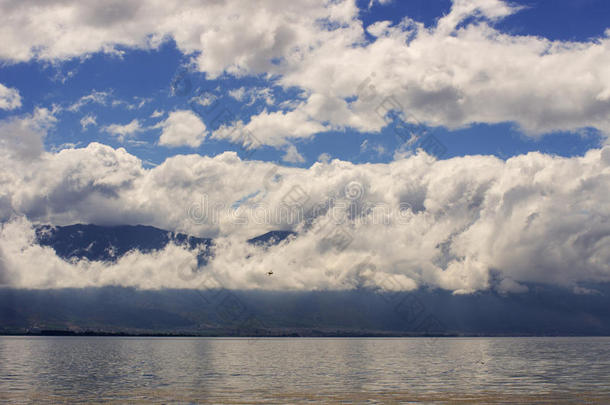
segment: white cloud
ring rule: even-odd
[[[89,114],[80,119],[80,123],[83,130],[86,130],[89,125],[93,125],[93,126],[97,125],[96,118],[96,116],[92,114]]]
[[[310,0],[293,3],[270,1],[254,3],[247,0],[236,0],[214,3],[203,3],[191,0],[179,3],[161,1],[143,2],[135,0],[106,2],[102,4],[87,2],[57,1],[50,4],[26,3],[8,0],[2,4],[2,12],[9,23],[4,25],[0,34],[5,45],[0,52],[0,58],[14,63],[34,59],[54,60],[77,57],[95,52],[117,53],[116,45],[137,48],[155,48],[168,38],[173,38],[184,53],[196,55],[200,50],[204,52],[196,58],[199,65],[213,77],[226,69],[236,73],[253,69],[261,72],[272,66],[272,59],[286,57],[288,53],[298,54],[298,49],[304,49],[315,42],[319,19],[328,18],[333,22],[346,23],[358,13],[353,1],[327,3],[323,0]]]
[[[374,32],[380,36],[371,44],[361,47],[350,47],[339,40],[328,41],[308,55],[278,81],[285,86],[299,86],[330,102],[356,95],[359,99],[349,104],[349,109],[360,121],[346,113],[341,119],[331,118],[331,122],[341,126],[350,126],[360,130],[377,130],[386,124],[374,112],[386,97],[393,96],[402,107],[406,118],[454,128],[478,122],[495,123],[508,121],[516,122],[528,133],[533,135],[560,130],[576,130],[582,127],[592,126],[608,133],[610,129],[610,103],[601,100],[600,94],[610,87],[610,77],[602,67],[610,62],[609,37],[583,43],[552,41],[537,37],[505,35],[486,24],[485,19],[498,19],[515,11],[504,3],[496,0],[472,2],[457,1],[449,14],[439,20],[437,26],[428,29],[407,19],[400,24]],[[471,15],[476,15],[484,19],[457,26]],[[357,66],[347,72],[342,66]],[[312,117],[323,120],[317,112]]]
[[[14,88],[10,88],[0,83],[0,109],[8,110],[12,110],[21,107],[21,97],[18,90]]]
[[[392,2],[392,0],[370,0],[368,5],[368,9],[371,9],[375,3],[376,2],[377,2],[381,5],[386,5]]]
[[[156,118],[160,117],[164,115],[164,111],[160,110],[154,110],[154,111],[150,116],[150,118]]]
[[[6,120],[0,121],[0,156],[6,160],[30,160],[39,156],[44,151],[43,141],[48,129],[50,129],[57,121],[52,111],[44,108],[37,108],[34,113],[18,117],[12,117]]]
[[[203,92],[196,97],[192,97],[189,101],[191,102],[189,103],[195,103],[199,104],[203,106],[208,106],[212,104],[213,102],[217,100],[217,98],[213,93],[207,92]]]
[[[183,146],[189,146],[194,148],[200,146],[204,140],[207,132],[205,124],[192,111],[186,110],[177,110],[170,113],[166,120],[159,124],[162,129],[162,133],[159,139],[159,144],[172,147]]]
[[[15,0],[3,3],[2,11],[8,22],[0,30],[3,46],[0,58],[13,63],[33,59],[55,60],[81,56],[94,52],[116,52],[116,45],[140,48],[154,48],[167,38],[173,38],[182,52],[193,57],[194,64],[211,79],[223,73],[274,77],[273,85],[302,90],[308,100],[292,109],[275,112],[263,112],[242,123],[265,145],[280,146],[294,138],[305,137],[329,129],[351,128],[364,132],[380,130],[387,123],[374,112],[385,97],[394,96],[404,110],[407,119],[453,128],[479,123],[515,122],[530,135],[591,127],[610,134],[610,76],[606,68],[610,63],[610,39],[607,35],[585,42],[552,41],[534,36],[517,36],[501,32],[489,24],[519,11],[508,2],[497,0],[454,0],[451,11],[430,27],[406,18],[396,25],[379,21],[366,28],[377,38],[368,41],[354,1],[328,2],[321,0],[290,2],[233,0],[211,4],[188,1],[177,3],[155,1],[144,4],[135,0],[105,3],[58,1],[43,6],[33,2],[22,3]],[[284,128],[280,121],[305,124],[304,128]],[[360,87],[367,78],[372,80]]]
[[[80,143],[82,142],[75,143],[71,142],[68,142],[57,145],[52,145],[50,149],[51,152],[56,153],[64,149],[74,149],[82,144]]]
[[[239,101],[242,101],[244,97],[245,93],[245,88],[242,86],[241,88],[229,90],[228,94],[233,98]]]
[[[247,89],[243,86],[239,88],[233,89],[228,91],[229,96],[239,101],[246,102],[247,105],[251,105],[255,102],[260,99],[264,100],[267,105],[273,105],[275,101],[272,90],[269,88],[252,87]]]
[[[331,155],[325,152],[319,155],[317,160],[322,163],[328,163],[331,159],[332,158]]]
[[[361,143],[360,148],[360,152],[361,154],[366,152],[370,150],[374,151],[377,156],[380,157],[388,153],[386,149],[383,145],[379,144],[369,144],[369,143],[368,139],[366,139]],[[412,153],[413,151],[411,148],[410,152]],[[398,149],[395,153],[399,153]],[[402,144],[405,145],[407,144]],[[397,160],[399,159],[394,159]]]
[[[79,112],[84,106],[94,104],[113,107],[113,108],[122,107],[128,110],[136,110],[141,108],[152,101],[152,98],[134,97],[129,101],[116,98],[113,94],[113,90],[103,91],[92,90],[91,93],[81,97],[75,102],[66,107],[67,110],[71,112]]]
[[[112,101],[111,106],[114,107],[124,106],[127,110],[133,110],[140,109],[148,103],[153,100],[150,98],[134,97],[132,102],[126,101],[127,100],[116,99]]]
[[[143,130],[138,119],[135,119],[127,124],[113,124],[105,126],[104,129],[107,132],[117,137],[118,141],[122,143],[128,138]]]
[[[580,157],[564,158],[535,153],[514,157],[505,161],[490,156],[472,156],[435,161],[421,154],[387,164],[354,164],[336,159],[307,168],[281,167],[268,162],[242,161],[231,151],[212,158],[198,155],[174,156],[154,168],[144,169],[141,161],[124,150],[93,143],[86,147],[28,156],[16,155],[13,143],[2,143],[0,215],[4,220],[23,214],[29,221],[14,220],[3,225],[0,242],[13,281],[20,286],[72,286],[118,284],[152,288],[184,285],[176,262],[196,254],[174,246],[150,255],[132,254],[116,265],[80,262],[71,265],[53,258],[52,252],[33,246],[28,222],[45,223],[150,224],[161,228],[216,238],[215,256],[204,272],[213,275],[225,286],[235,288],[309,289],[350,288],[360,285],[384,286],[389,278],[405,289],[426,285],[461,293],[491,288],[491,271],[498,290],[519,292],[528,281],[573,287],[586,282],[610,281],[610,148],[595,149]],[[246,239],[273,229],[294,229],[300,233],[292,242],[265,250],[246,244]],[[333,245],[329,238],[345,231],[352,240],[342,251]],[[302,210],[290,211],[282,202],[293,202],[303,200]],[[271,269],[279,277],[267,278],[259,269]],[[25,126],[12,121],[1,125]],[[354,265],[367,260],[367,266]],[[43,129],[35,133],[42,139]],[[236,209],[234,201],[243,201]]]
[[[309,138],[315,134],[326,130],[330,128],[315,120],[302,110],[269,112],[266,110],[252,118],[247,124],[239,121],[227,126],[222,126],[213,132],[212,137],[218,139],[227,139],[237,143],[243,143],[244,134],[252,134],[251,136],[256,139],[256,143],[278,147],[287,143],[289,139]]]
[[[451,12],[439,20],[437,26],[429,28],[408,19],[393,27],[389,22],[378,22],[368,30],[379,37],[371,43],[358,46],[352,46],[362,40],[362,31],[356,28],[343,31],[325,41],[282,70],[277,83],[287,88],[300,87],[310,95],[307,101],[281,114],[306,115],[310,123],[329,125],[335,129],[350,128],[365,132],[376,132],[387,124],[376,111],[390,96],[408,121],[457,128],[480,122],[490,123],[515,122],[528,134],[534,136],[555,131],[576,131],[585,127],[594,127],[610,135],[610,77],[604,67],[610,63],[610,40],[607,36],[588,42],[571,42],[553,41],[531,36],[514,36],[502,33],[489,26],[486,21],[501,18],[516,11],[505,3],[494,1],[456,2]],[[264,143],[275,146],[294,136],[289,132],[272,137],[266,136],[267,128],[259,124],[257,130],[252,132]],[[250,119],[255,122],[268,115],[264,112]],[[269,131],[275,133],[274,125],[270,122]],[[480,17],[471,21],[468,16]]]
[[[293,145],[289,145],[286,149],[286,151],[282,158],[283,161],[291,163],[301,163],[305,162],[305,160],[303,156],[298,152],[297,148]]]
[[[382,145],[378,145],[380,144],[372,146],[372,149],[376,152],[377,156],[382,156],[387,153],[387,152],[386,148]]]
[[[83,96],[77,101],[68,107],[67,110],[72,112],[76,112],[80,110],[84,105],[92,104],[107,105],[110,98],[111,98],[111,92],[93,90],[90,94]]]
[[[273,92],[270,88],[253,88],[249,90],[250,101],[249,104],[255,103],[254,102],[259,99],[263,99],[268,106],[274,105],[275,101],[274,97]]]

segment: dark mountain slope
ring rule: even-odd
[[[211,239],[194,237],[179,233],[175,233],[152,227],[140,225],[132,226],[114,226],[110,227],[94,225],[74,224],[76,225],[54,227],[46,225],[39,226],[36,231],[38,243],[44,246],[50,246],[56,251],[57,255],[65,259],[78,258],[85,258],[92,260],[113,261],[131,250],[136,249],[145,252],[161,249],[171,242],[178,244],[187,244],[191,249],[201,245],[207,251],[212,243]]]

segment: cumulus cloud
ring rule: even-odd
[[[516,122],[526,133],[534,136],[560,130],[574,131],[584,127],[594,127],[608,134],[610,130],[610,98],[605,96],[610,86],[610,78],[604,68],[610,61],[610,40],[606,37],[586,43],[552,41],[537,37],[508,35],[494,29],[486,22],[507,16],[516,10],[499,1],[462,2],[456,1],[450,13],[441,19],[435,27],[425,28],[419,23],[406,19],[396,26],[381,22],[368,29],[378,37],[373,42],[358,46],[352,46],[362,40],[362,31],[355,29],[329,39],[283,70],[278,83],[288,88],[294,86],[307,90],[309,98],[295,109],[276,114],[307,118],[310,127],[317,125],[331,126],[336,129],[351,128],[361,131],[378,131],[387,124],[378,112],[388,97],[396,101],[393,107],[401,111],[407,121],[456,128],[479,122],[491,123]],[[251,118],[253,134],[266,144],[278,145],[278,137],[287,139],[298,136],[287,131],[279,134],[268,113],[264,112]],[[324,128],[316,128],[299,136],[308,137]],[[470,22],[469,16],[480,17]]]
[[[325,152],[319,155],[317,160],[322,163],[326,164],[327,163],[331,160],[331,155]]]
[[[162,1],[144,2],[136,0],[107,2],[100,4],[93,2],[57,1],[50,4],[34,0],[25,2],[8,0],[0,3],[2,13],[10,23],[4,25],[0,34],[5,45],[0,52],[0,57],[6,61],[17,62],[33,59],[53,60],[77,57],[95,52],[121,53],[116,46],[155,48],[168,38],[173,38],[184,53],[196,55],[198,64],[212,76],[220,74],[226,69],[234,73],[253,70],[262,72],[272,66],[272,59],[286,57],[288,53],[295,54],[317,41],[316,33],[321,27],[319,21],[327,18],[329,23],[346,23],[356,15],[358,11],[353,1],[329,2],[322,0],[309,0],[295,3],[289,2],[266,1],[255,4],[246,0],[234,0],[223,2],[201,2],[191,0],[179,3],[170,3]]]
[[[506,16],[516,10],[499,1],[455,2],[450,13],[440,19],[436,26],[428,28],[407,18],[395,26],[388,22],[378,22],[367,28],[377,39],[363,46],[351,46],[361,35],[355,31],[353,38],[339,38],[325,42],[285,72],[278,82],[284,86],[296,86],[306,89],[311,95],[307,103],[297,109],[309,112],[314,119],[323,122],[327,119],[338,127],[349,127],[362,131],[376,131],[387,124],[377,112],[388,97],[395,101],[393,108],[403,112],[405,120],[423,122],[429,125],[456,128],[479,122],[491,123],[516,122],[527,134],[536,135],[559,130],[576,130],[583,127],[594,127],[606,133],[610,131],[610,104],[604,96],[610,85],[610,78],[603,67],[610,62],[610,39],[606,37],[583,43],[554,41],[532,36],[514,36],[500,32],[489,25],[488,21]],[[316,103],[322,103],[332,108],[315,108]]]
[[[290,139],[308,138],[315,134],[330,129],[328,127],[312,118],[312,117],[302,110],[269,112],[265,110],[258,115],[251,117],[250,121],[245,125],[241,120],[229,125],[223,125],[212,133],[212,138],[219,139],[227,139],[235,143],[242,143],[246,133],[251,135],[260,144],[275,146],[276,147],[285,145]]]
[[[10,88],[0,83],[0,109],[8,110],[12,110],[21,107],[21,97],[18,90],[14,88]]]
[[[235,89],[229,90],[228,94],[235,99],[239,101],[242,101],[244,97],[245,93],[245,89],[242,85],[242,87]]]
[[[43,140],[46,135],[48,129],[52,127],[57,121],[52,111],[44,108],[37,108],[33,113],[0,121],[0,155],[6,160],[29,161],[39,156],[44,150]]]
[[[283,161],[291,163],[303,163],[305,160],[303,156],[298,152],[297,148],[293,145],[289,145],[286,149],[286,151],[282,158]]]
[[[105,126],[104,129],[107,132],[117,137],[118,141],[122,143],[128,138],[143,130],[143,129],[138,119],[135,119],[127,124],[113,124]]]
[[[316,289],[354,288],[360,286],[409,290],[421,286],[437,287],[462,294],[489,288],[517,292],[525,290],[524,283],[535,282],[577,287],[580,283],[610,281],[610,148],[594,149],[582,157],[563,158],[534,152],[504,161],[490,156],[470,156],[437,161],[421,153],[386,164],[354,164],[338,160],[317,162],[309,168],[282,167],[269,162],[243,161],[231,151],[212,158],[198,155],[175,155],[156,167],[145,169],[141,161],[124,150],[93,143],[85,148],[66,149],[56,153],[40,152],[36,158],[14,154],[0,162],[3,174],[0,207],[4,219],[0,245],[12,282],[20,286],[128,285],[149,288],[188,286],[198,289],[207,275],[229,288]],[[174,231],[215,238],[214,257],[206,267],[196,269],[196,252],[176,245],[151,254],[134,253],[115,264],[59,261],[51,250],[33,244],[31,223],[148,224]],[[298,233],[288,241],[266,249],[248,244],[245,240],[273,229],[290,229]],[[273,279],[264,275],[273,269]],[[184,258],[186,266],[176,264]]]
[[[336,32],[326,33],[326,39],[296,60],[288,59],[282,69],[273,71],[279,73],[277,84],[287,88],[302,88],[308,96],[305,101],[290,108],[271,113],[264,111],[237,125],[247,127],[263,144],[277,146],[294,138],[308,138],[319,132],[349,128],[364,132],[377,132],[387,124],[384,115],[391,110],[399,111],[407,122],[458,128],[481,122],[488,123],[514,122],[528,135],[535,136],[556,131],[577,131],[582,128],[592,127],[610,135],[610,77],[604,67],[610,63],[610,40],[607,36],[588,42],[551,41],[541,37],[508,35],[493,28],[489,23],[519,11],[507,3],[496,0],[482,1],[454,1],[451,12],[439,19],[437,25],[427,28],[417,22],[406,18],[396,25],[386,21],[376,22],[365,29],[377,38],[370,42],[364,41],[361,26],[353,24]],[[279,128],[275,118],[290,121],[292,130]]]
[[[162,133],[159,139],[159,144],[172,147],[183,146],[189,146],[194,148],[200,146],[204,140],[207,133],[205,125],[198,116],[189,110],[177,110],[170,113],[167,119],[158,125],[162,128]]]
[[[494,28],[493,23],[520,10],[508,2],[500,0],[454,0],[451,11],[429,27],[406,17],[397,24],[381,20],[364,28],[354,0],[331,2],[315,0],[294,3],[269,0],[255,4],[246,0],[206,3],[187,1],[178,3],[129,1],[100,3],[63,1],[49,3],[8,1],[2,3],[2,12],[8,22],[0,30],[4,45],[0,57],[9,63],[35,59],[52,60],[83,56],[93,52],[119,52],[116,47],[154,48],[171,37],[183,53],[192,56],[194,64],[211,79],[225,73],[238,76],[262,74],[272,78],[276,86],[301,89],[307,100],[294,108],[261,112],[242,123],[261,143],[274,146],[283,145],[292,138],[308,137],[331,128],[350,128],[360,131],[379,131],[387,123],[375,112],[386,97],[395,97],[408,120],[417,120],[433,126],[461,127],[476,123],[516,122],[529,135],[591,127],[608,134],[610,130],[610,77],[605,67],[610,63],[610,40],[607,34],[586,42],[553,41],[540,37],[511,35]],[[248,89],[237,89],[233,95],[245,99]],[[284,121],[300,126],[288,128],[281,125]],[[365,30],[375,38],[365,37]]]

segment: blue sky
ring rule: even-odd
[[[36,107],[62,106],[57,115],[58,123],[44,139],[47,150],[56,150],[70,145],[83,146],[94,140],[115,147],[124,147],[131,153],[152,164],[159,164],[166,158],[177,154],[192,153],[214,156],[227,150],[237,150],[240,156],[308,167],[324,152],[335,158],[355,162],[388,162],[393,160],[393,152],[401,145],[390,125],[379,132],[357,131],[349,128],[321,132],[293,143],[304,159],[300,162],[282,162],[283,150],[267,146],[246,153],[238,145],[224,140],[207,139],[198,147],[167,147],[156,144],[162,129],[152,127],[164,117],[150,118],[154,111],[170,112],[189,108],[187,96],[172,95],[171,82],[189,60],[176,46],[175,41],[167,40],[158,49],[141,50],[124,47],[122,56],[94,53],[70,60],[48,61],[35,60],[3,66],[0,70],[1,82],[7,86],[18,89],[22,98],[22,107],[10,111],[0,110],[0,118],[31,112]],[[494,155],[503,158],[534,151],[565,156],[581,155],[602,143],[603,137],[594,129],[575,131],[560,131],[529,138],[515,123],[471,123],[459,129],[448,129],[442,125],[428,128],[447,148],[442,158],[477,154]],[[493,25],[500,31],[514,35],[534,35],[562,41],[586,41],[603,36],[610,13],[610,5],[604,1],[531,1],[513,2],[524,8]],[[235,117],[247,121],[249,117],[264,110],[277,111],[280,103],[298,98],[299,89],[285,89],[260,75],[238,78],[228,74],[213,80],[206,80],[206,73],[192,70],[186,73],[193,85],[192,94],[200,89],[209,89]],[[406,16],[430,26],[435,25],[439,18],[450,11],[451,2],[414,0],[383,5],[376,3],[368,10],[366,2],[359,2],[361,18],[365,26],[381,20],[389,20],[397,23]],[[136,118],[144,128],[128,142],[122,142],[103,129],[106,125],[130,123]],[[267,105],[264,99],[238,101],[230,97],[228,91],[240,88],[269,88],[275,105]],[[103,92],[109,94],[104,104],[91,102],[73,111],[67,109],[80,99],[95,92]],[[80,122],[86,116],[95,117],[96,123],[83,128]],[[210,117],[202,117],[205,125],[212,125],[213,111]]]

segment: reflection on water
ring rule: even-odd
[[[267,338],[263,339],[68,337],[0,337],[0,401],[17,402],[60,401],[169,402],[288,403],[311,401],[336,402],[389,402],[404,401],[441,403],[454,401],[477,402],[610,402],[610,338],[399,338],[393,339],[335,338]]]

